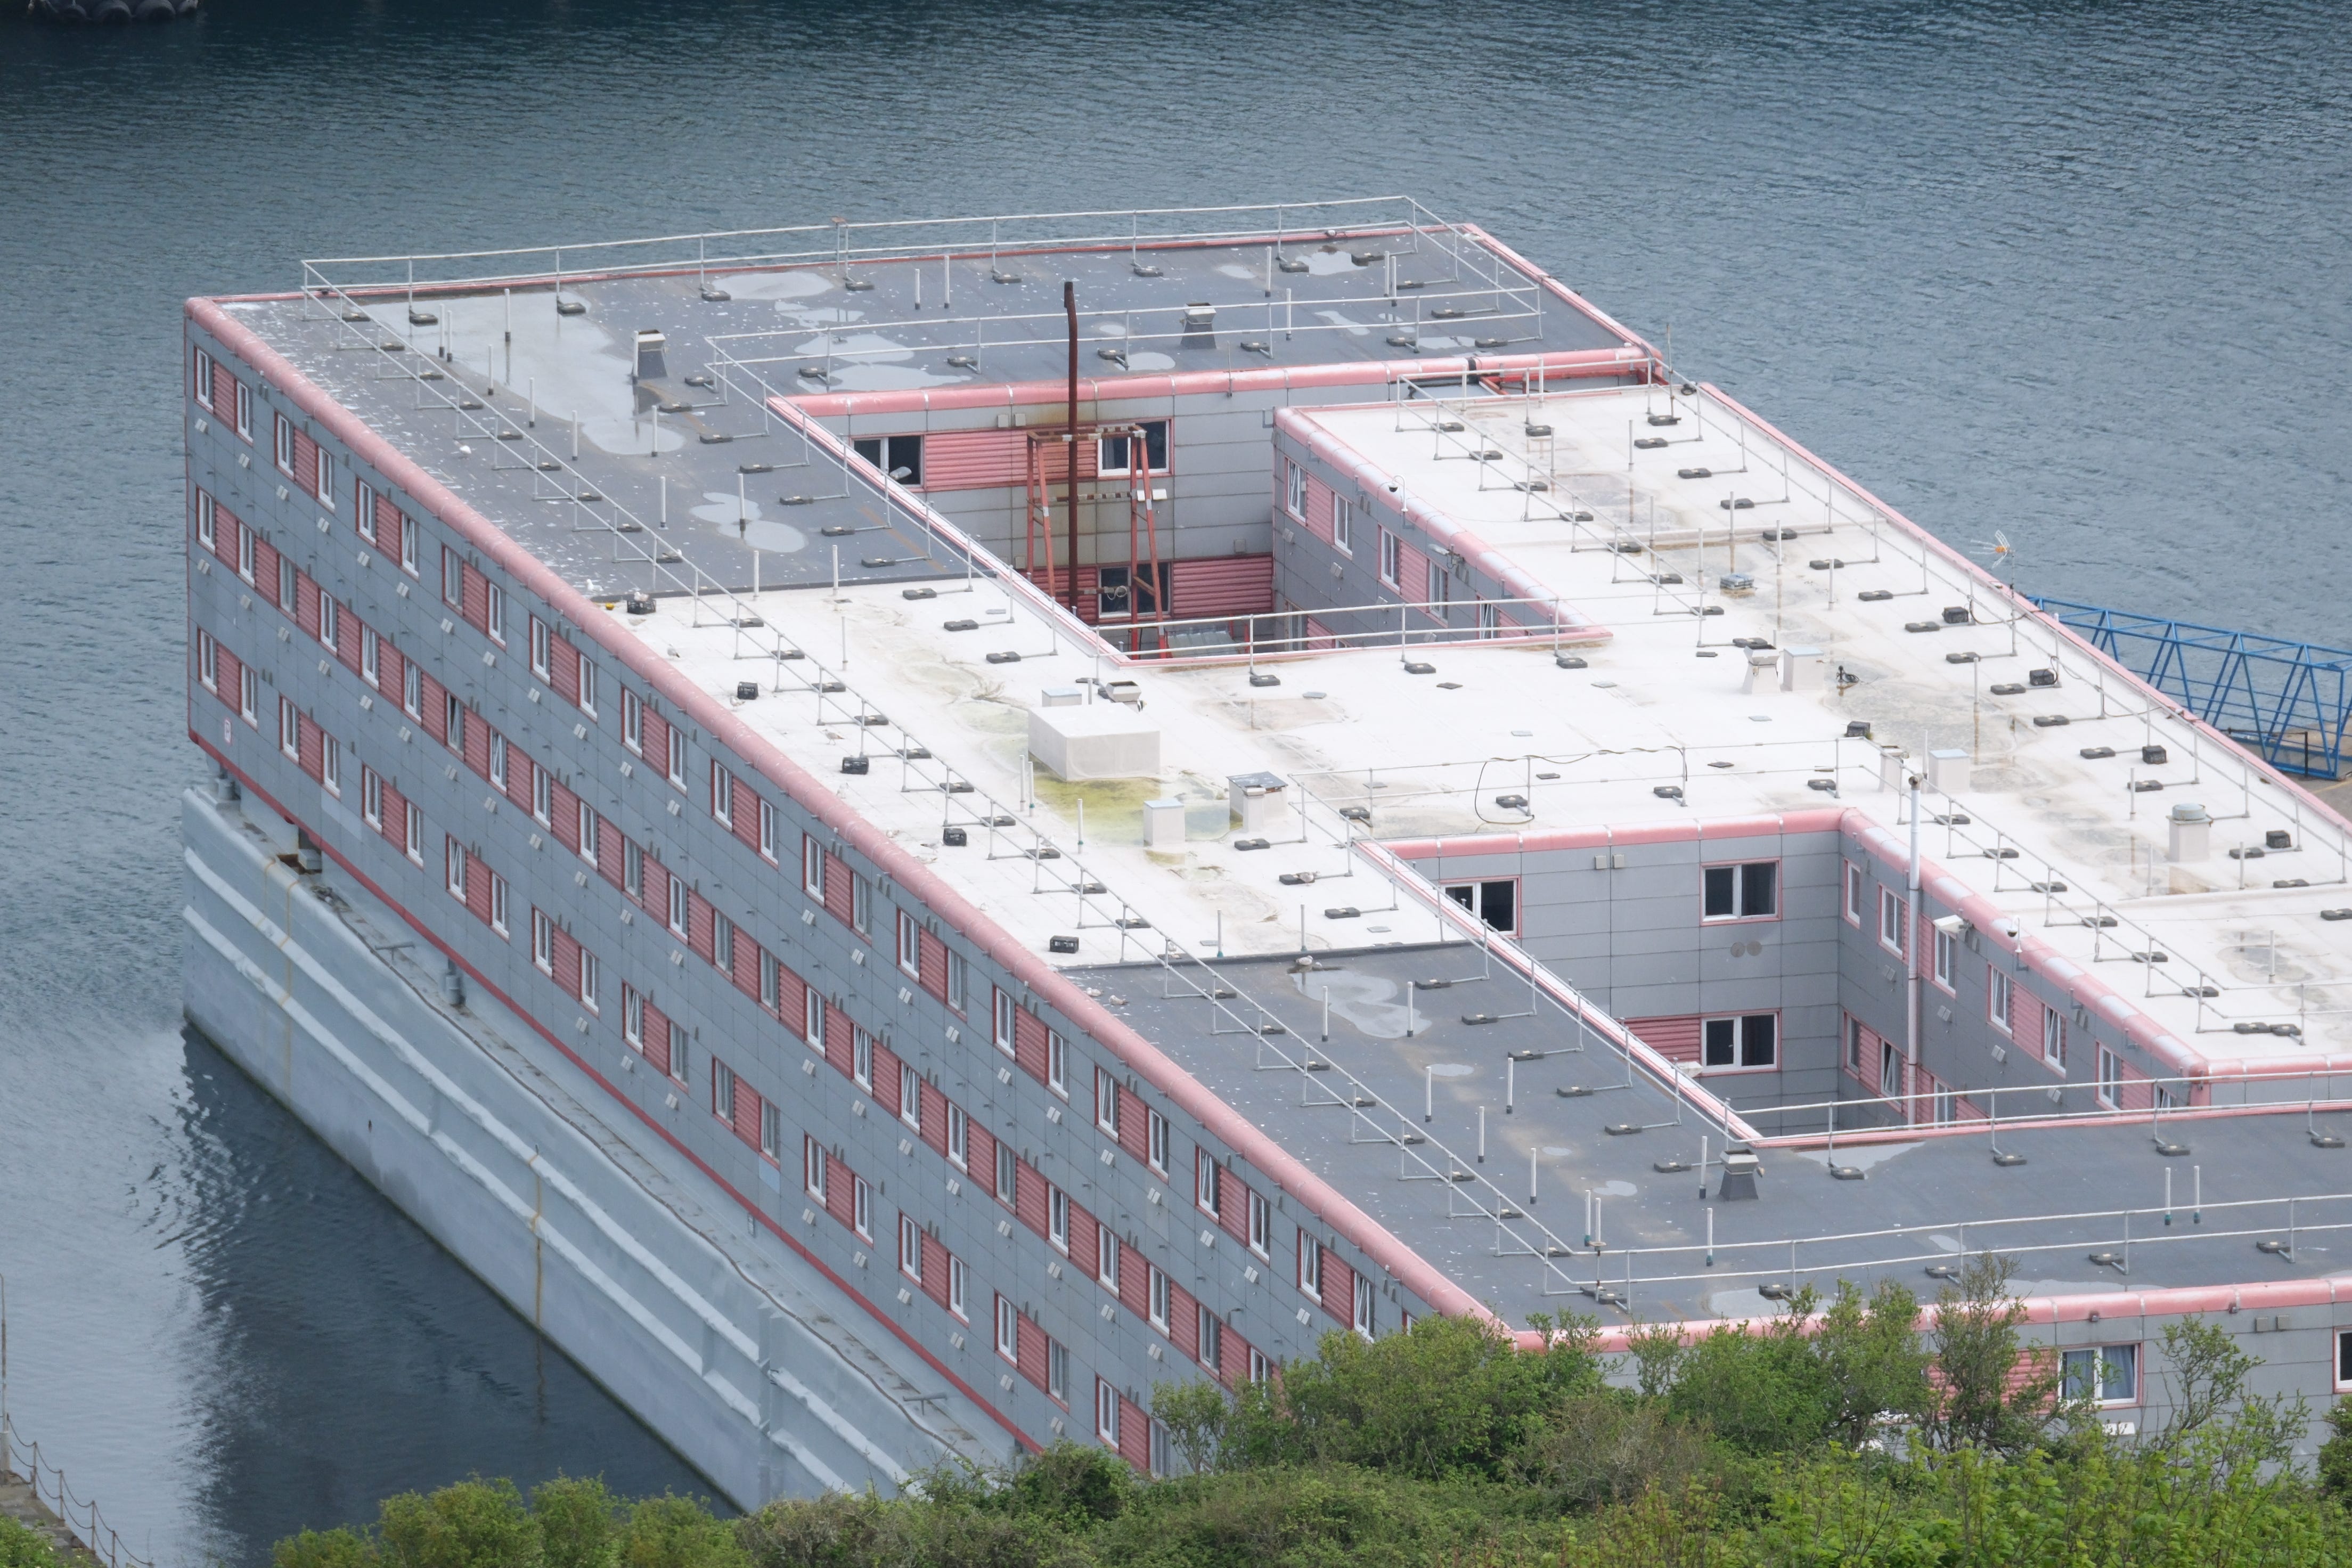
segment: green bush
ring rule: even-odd
[[[59,1559],[48,1541],[37,1531],[10,1517],[0,1515],[0,1568],[63,1568]]]

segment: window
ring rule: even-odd
[[[598,689],[597,667],[583,658],[577,661],[579,686],[578,707],[592,719],[598,714]]]
[[[733,1119],[736,1087],[735,1074],[714,1056],[710,1061],[711,1111],[720,1121],[731,1123]]]
[[[761,1003],[763,1008],[775,1012],[780,1006],[780,987],[777,963],[767,953],[760,952],[760,984]]]
[[[675,787],[683,790],[686,786],[688,766],[686,736],[683,731],[673,726],[668,730],[667,777]]]
[[[947,1157],[960,1168],[969,1168],[969,1119],[962,1108],[950,1102],[947,1109]]]
[[[1254,1347],[1250,1350],[1247,1380],[1254,1383],[1264,1383],[1271,1378],[1274,1369],[1273,1362],[1261,1351]],[[1411,1326],[1410,1314],[1403,1314],[1402,1328],[1409,1332]]]
[[[553,952],[552,933],[553,930],[551,919],[543,911],[534,908],[531,925],[532,956],[534,963],[544,972],[551,973]]]
[[[1018,1331],[1017,1313],[1013,1303],[1000,1294],[995,1297],[995,1348],[1002,1357],[1017,1365],[1018,1345]]]
[[[382,778],[371,768],[362,766],[362,816],[368,825],[380,830],[383,826],[383,801]]]
[[[912,1215],[902,1213],[898,1223],[898,1267],[903,1275],[919,1283],[922,1280],[921,1237],[917,1223]]]
[[[854,1227],[859,1235],[870,1240],[872,1236],[871,1193],[867,1183],[862,1178],[853,1178],[853,1207]]]
[[[1287,465],[1286,480],[1286,510],[1296,520],[1303,521],[1306,518],[1307,496],[1307,477],[1304,468],[1295,463]]]
[[[803,993],[803,1037],[808,1045],[822,1052],[824,1041],[824,1004],[822,996],[814,986],[805,986]]]
[[[1119,1446],[1119,1398],[1116,1389],[1109,1382],[1098,1377],[1097,1382],[1096,1401],[1096,1426],[1098,1438],[1108,1446],[1116,1448]],[[2347,1343],[2352,1345],[2352,1335],[2347,1335]]]
[[[1355,509],[1349,498],[1334,495],[1332,508],[1333,543],[1343,553],[1352,555],[1353,512]]]
[[[968,1269],[963,1260],[950,1255],[949,1258],[948,1296],[947,1305],[951,1312],[960,1319],[967,1320]]]
[[[592,805],[582,800],[577,802],[577,822],[580,856],[589,865],[593,868],[598,862],[600,824],[598,815]],[[729,967],[722,963],[721,969]]]
[[[319,639],[322,647],[331,651],[337,650],[340,636],[340,617],[338,602],[321,586],[318,590]]]
[[[1170,1124],[1164,1117],[1156,1111],[1147,1111],[1148,1121],[1147,1161],[1151,1168],[1164,1175],[1169,1172],[1171,1158],[1171,1143]]]
[[[1048,1238],[1050,1243],[1065,1254],[1068,1253],[1070,1242],[1070,1200],[1066,1193],[1057,1187],[1048,1187]]]
[[[214,409],[214,393],[215,363],[211,355],[202,349],[195,349],[194,355],[194,400],[202,407],[209,411]]]
[[[492,640],[503,647],[506,642],[506,596],[503,588],[494,582],[487,584],[486,631]]]
[[[758,850],[762,857],[773,863],[778,858],[776,813],[772,805],[764,799],[758,799],[756,803],[757,819]]]
[[[241,578],[247,583],[257,584],[257,536],[251,528],[239,525],[237,542],[237,570]]]
[[[197,636],[197,664],[200,681],[206,689],[218,691],[218,651],[216,643],[210,634],[200,629]]]
[[[1360,1273],[1354,1281],[1351,1326],[1356,1333],[1368,1341],[1374,1336],[1374,1289],[1370,1279]]]
[[[1862,866],[1847,861],[1844,868],[1843,915],[1848,921],[1858,926],[1861,922],[1864,888],[1864,879]]]
[[[804,1136],[803,1173],[804,1190],[821,1205],[825,1201],[827,1189],[827,1158],[823,1149],[813,1137]]]
[[[851,443],[856,455],[889,478],[908,488],[917,488],[922,484],[922,438],[920,435],[898,435],[884,437],[856,438]]]
[[[373,486],[364,480],[356,482],[354,520],[357,531],[363,542],[373,545],[377,542],[378,536],[376,516],[379,494]]]
[[[532,780],[533,815],[541,824],[551,826],[553,808],[552,786],[554,778],[546,769],[534,767]]]
[[[403,707],[411,717],[422,719],[422,668],[412,660],[403,664]]]
[[[899,1069],[899,1118],[905,1125],[919,1132],[921,1125],[921,1079],[916,1068],[910,1064],[902,1063]]]
[[[592,1013],[599,1011],[599,967],[597,956],[583,948],[579,956],[580,968],[579,998],[583,1006]]]
[[[362,671],[363,678],[371,687],[382,689],[382,646],[380,637],[373,629],[363,626],[362,632]]]
[[[1934,931],[1934,948],[1933,960],[1935,983],[1948,991],[1955,989],[1958,942],[1953,933],[1938,928]]]
[[[1490,928],[1507,934],[1517,934],[1517,882],[1515,878],[1475,882],[1449,884],[1444,889],[1447,897],[1479,918]]]
[[[551,636],[546,625],[534,616],[530,619],[529,658],[532,673],[542,679],[551,679]]]
[[[1949,1126],[1958,1121],[1958,1095],[1951,1089],[1939,1085],[1933,1091],[1931,1105],[1934,1122],[1937,1125]]]
[[[449,748],[462,755],[465,750],[466,711],[461,699],[455,692],[446,692],[444,701],[444,740]]]
[[[911,914],[902,910],[896,912],[896,962],[901,972],[909,977],[919,978],[919,926]]]
[[[730,769],[714,760],[711,765],[711,811],[714,817],[721,826],[731,827],[733,821],[733,781]]]
[[[299,715],[291,700],[281,695],[278,700],[278,742],[280,750],[288,758],[299,761]]]
[[[1118,1243],[1116,1236],[1108,1226],[1098,1225],[1097,1228],[1097,1248],[1096,1269],[1098,1282],[1115,1293],[1118,1290],[1119,1279]]]
[[[2336,1356],[2336,1382],[2339,1387],[2352,1384],[2352,1330],[2338,1332]]]
[[[1049,1089],[1065,1100],[1068,1099],[1067,1079],[1067,1048],[1066,1040],[1055,1031],[1048,1030],[1046,1036],[1047,1053],[1046,1081]]]
[[[968,985],[968,968],[966,961],[961,954],[951,948],[948,952],[946,968],[946,1004],[959,1014],[965,1012]]]
[[[993,1041],[997,1048],[1007,1056],[1014,1055],[1016,1037],[1016,1004],[1011,994],[999,988],[993,992]]]
[[[1989,1017],[1993,1026],[2004,1033],[2012,1032],[2013,984],[2011,976],[1997,968],[1990,970],[1989,1004]]]
[[[412,800],[404,804],[405,853],[412,861],[421,868],[424,863],[425,824],[422,813]]]
[[[2096,1074],[2095,1094],[2099,1103],[2109,1109],[2119,1108],[2122,1076],[2120,1057],[2113,1050],[2103,1046],[2098,1047],[2095,1059]]]
[[[249,444],[253,441],[253,409],[249,388],[241,380],[234,383],[234,424],[236,434]]]
[[[825,866],[824,851],[814,837],[804,835],[803,858],[803,889],[809,897],[822,900],[824,894]]]
[[[2061,1359],[2062,1395],[2068,1399],[2089,1399],[2103,1404],[2130,1404],[2137,1402],[2138,1344],[2125,1344],[2063,1351]]]
[[[196,499],[196,520],[197,534],[200,543],[207,549],[216,548],[217,539],[216,503],[208,493],[199,490]]]
[[[1195,1191],[1195,1205],[1203,1213],[1213,1217],[1220,1215],[1219,1167],[1213,1155],[1207,1149],[1196,1148]]]
[[[1261,1257],[1270,1257],[1270,1205],[1265,1197],[1253,1191],[1248,1195],[1248,1246]]]
[[[1169,1329],[1172,1299],[1171,1282],[1169,1276],[1155,1267],[1149,1267],[1148,1313],[1150,1323],[1165,1333]]]
[[[1139,421],[1147,470],[1152,472],[1167,472],[1170,468],[1169,424],[1166,420]],[[1098,451],[1098,471],[1106,475],[1132,473],[1131,456],[1132,437],[1126,434],[1101,437]]]
[[[1297,1284],[1302,1293],[1315,1300],[1320,1300],[1322,1286],[1321,1274],[1322,1249],[1320,1244],[1302,1234],[1299,1239]]]
[[[668,924],[674,934],[683,937],[688,936],[689,922],[689,889],[683,879],[674,875],[668,879]]]
[[[445,545],[441,553],[441,591],[445,604],[462,611],[464,572],[462,560],[455,551]]]
[[[781,1109],[776,1104],[763,1100],[761,1103],[761,1152],[767,1159],[780,1163],[784,1140]]]
[[[447,889],[454,898],[462,902],[467,898],[467,856],[466,851],[453,837],[446,840],[445,861]]]
[[[2045,1062],[2063,1072],[2066,1065],[2066,1028],[2063,1016],[2054,1008],[2045,1008],[2043,1012],[2042,1047]]]
[[[1710,866],[1703,868],[1703,919],[1711,921],[1761,918],[1777,915],[1777,862],[1769,861],[1735,865]]]
[[[622,737],[625,744],[631,752],[643,754],[643,703],[634,691],[624,687],[622,700]]]
[[[1385,528],[1378,530],[1378,570],[1380,581],[1385,585],[1393,588],[1400,586],[1401,568],[1401,542],[1397,535]]]
[[[1879,1093],[1883,1099],[1906,1099],[1905,1074],[1906,1062],[1901,1050],[1894,1041],[1882,1039],[1880,1043]],[[1908,1119],[1909,1108],[1906,1105],[1904,1112]]]
[[[625,1043],[639,1050],[643,1050],[645,1010],[643,994],[625,982],[622,989],[623,1007],[623,1031]]]
[[[1438,610],[1442,619],[1445,609],[1452,601],[1452,574],[1448,569],[1433,563],[1429,572],[1429,603]]]
[[[401,567],[409,577],[414,578],[420,576],[418,530],[413,521],[403,519],[398,525]]]
[[[282,415],[274,416],[274,459],[279,470],[289,476],[293,473],[295,451],[294,431],[291,423]]]
[[[1000,1140],[996,1144],[995,1195],[999,1202],[1009,1207],[1014,1204],[1016,1195],[1017,1162],[1013,1148]]]
[[[1213,1311],[1204,1303],[1196,1303],[1197,1359],[1203,1367],[1213,1373],[1219,1371],[1222,1362],[1222,1323]]]
[[[282,554],[278,557],[278,606],[290,617],[297,615],[297,596],[299,574],[291,558]]]
[[[1882,888],[1881,892],[1879,916],[1879,939],[1883,947],[1900,955],[1906,951],[1906,901],[1893,888]]]
[[[1116,1138],[1118,1131],[1118,1101],[1116,1079],[1099,1068],[1095,1072],[1095,1118],[1098,1129]]]
[[[340,796],[341,788],[341,744],[335,736],[321,732],[321,784],[331,793]]]
[[[333,477],[333,454],[322,447],[316,450],[314,492],[318,500],[331,510],[335,509]]]
[[[713,944],[712,962],[720,973],[731,975],[735,970],[735,929],[730,920],[724,913],[714,910],[712,916]]]
[[[241,665],[239,672],[238,709],[240,715],[248,725],[257,729],[258,692],[258,674],[251,665]]]
[[[862,874],[851,873],[852,909],[851,924],[853,929],[861,935],[869,935],[871,927],[871,884]]]
[[[489,778],[499,793],[504,794],[509,787],[509,743],[502,734],[493,732],[490,737],[489,752]]]
[[[1702,1027],[1702,1067],[1708,1068],[1768,1068],[1777,1065],[1777,1016],[1772,1014],[1705,1019]]]
[[[853,1046],[853,1079],[858,1085],[870,1090],[873,1083],[873,1037],[862,1028],[855,1029]]]

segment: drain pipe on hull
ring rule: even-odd
[[[1906,1121],[1916,1121],[1916,1089],[1920,1058],[1921,1009],[1920,924],[1919,917],[1922,885],[1921,835],[1921,777],[1916,773],[1908,777],[1910,836],[1906,881],[1907,889],[1904,949],[1906,958],[1906,1080],[1904,1086]]]

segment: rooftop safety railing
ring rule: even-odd
[[[309,258],[301,262],[301,290],[369,294],[432,293],[499,288],[554,289],[588,279],[696,274],[706,295],[716,291],[712,273],[790,267],[828,268],[852,290],[859,287],[856,268],[914,260],[988,263],[982,282],[1013,280],[1007,258],[1052,250],[1127,248],[1137,268],[1147,267],[1150,249],[1179,245],[1293,243],[1391,234],[1412,235],[1444,258],[1454,280],[1492,289],[1526,288],[1527,279],[1491,249],[1409,196],[1399,195],[1204,207],[1101,209],[925,219],[831,222],[465,251],[411,252]],[[953,273],[950,271],[941,304],[952,309]]]

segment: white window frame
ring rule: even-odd
[[[1384,526],[1377,529],[1379,551],[1378,573],[1380,583],[1392,589],[1401,589],[1401,538]]]
[[[322,584],[316,587],[318,597],[319,640],[322,647],[331,652],[337,650],[340,636],[340,607],[338,603]]]
[[[341,794],[341,743],[334,735],[321,730],[321,786],[331,794],[340,797]]]
[[[281,694],[278,700],[278,745],[282,755],[299,763],[299,714],[291,699]]]
[[[1005,1207],[1013,1208],[1017,1203],[1019,1159],[1012,1146],[1000,1139],[996,1143],[995,1198]]]
[[[682,792],[686,787],[688,770],[687,741],[684,731],[673,724],[668,728],[668,754],[666,765],[667,781]]]
[[[378,492],[373,485],[364,479],[356,481],[354,522],[356,531],[362,541],[372,546],[377,544],[378,533],[376,516]]]
[[[194,349],[194,399],[197,405],[209,412],[215,412],[214,404],[215,362],[207,351],[199,347]]]
[[[1293,462],[1286,464],[1286,510],[1293,520],[1304,522],[1307,517],[1308,494],[1308,476],[1301,465]]]
[[[1219,1166],[1213,1153],[1207,1148],[1195,1146],[1195,1206],[1204,1215],[1213,1218],[1220,1217]]]
[[[625,982],[622,988],[623,1009],[622,1026],[625,1043],[642,1052],[644,1047],[645,997],[634,986]]]
[[[2063,1074],[2066,1071],[2067,1053],[2066,1024],[2063,1014],[2054,1007],[2043,1007],[2042,1054],[2044,1063]]]
[[[531,918],[532,959],[534,963],[543,973],[552,974],[553,941],[553,923],[551,918],[544,911],[534,908]]]
[[[804,834],[802,859],[802,883],[803,893],[820,902],[824,901],[825,890],[825,853],[814,836]]]
[[[1156,1110],[1148,1110],[1147,1165],[1164,1176],[1170,1170],[1171,1134],[1169,1121]]]
[[[814,985],[804,985],[803,1028],[804,1042],[821,1054],[824,1051],[824,1004],[823,996]]]
[[[782,1108],[763,1097],[760,1100],[761,1112],[760,1151],[763,1158],[780,1164],[784,1135]]]
[[[1017,1003],[1011,994],[999,987],[993,990],[992,1037],[996,1048],[1008,1058],[1017,1054]]]
[[[2015,1001],[2013,978],[1997,965],[1989,967],[1988,1004],[1990,1023],[2004,1035],[2013,1036],[2013,1018]]]
[[[577,706],[583,713],[592,718],[598,717],[598,681],[597,666],[583,657],[577,658],[579,694]]]
[[[778,859],[777,816],[773,805],[763,797],[756,796],[758,852],[772,864]]]
[[[543,681],[551,682],[551,634],[546,623],[533,615],[530,621],[529,658],[531,673]]]
[[[1099,1440],[1115,1451],[1119,1446],[1120,1399],[1116,1387],[1106,1379],[1097,1376],[1095,1416],[1097,1435]]]
[[[322,446],[314,444],[317,452],[314,493],[318,502],[330,510],[337,510],[332,476],[335,459],[333,453]]]
[[[738,1081],[733,1070],[713,1055],[709,1061],[711,1092],[710,1097],[710,1110],[714,1117],[731,1127],[734,1120],[734,1099]]]
[[[1147,1316],[1150,1325],[1164,1334],[1170,1331],[1172,1299],[1172,1282],[1169,1275],[1156,1267],[1148,1265]]]
[[[575,797],[577,805],[578,853],[583,860],[592,868],[597,867],[600,821],[597,812],[584,798]]]
[[[1098,1284],[1117,1294],[1119,1288],[1119,1244],[1116,1234],[1108,1226],[1098,1223],[1097,1226],[1097,1246],[1095,1270]]]
[[[2067,1397],[2079,1397],[2067,1391],[2077,1383],[2077,1366],[2086,1366],[2095,1379],[2095,1402],[2101,1407],[2134,1406],[2141,1403],[2142,1343],[2134,1342],[2068,1347],[2060,1352],[2061,1394]],[[2126,1394],[2111,1395],[2106,1392],[2111,1356],[2118,1358],[2130,1367],[2130,1387]]]
[[[1335,491],[1332,502],[1332,542],[1335,549],[1352,559],[1353,510],[1355,504],[1352,500]]]
[[[2121,1089],[2123,1084],[2122,1061],[2119,1053],[2102,1044],[2096,1048],[2095,1096],[2098,1103],[2109,1110],[2120,1109]]]
[[[208,689],[218,692],[218,644],[209,632],[199,629],[197,638],[197,662],[200,683]]]
[[[296,448],[292,423],[283,414],[274,415],[273,455],[274,464],[282,475],[289,478],[293,475]]]
[[[363,820],[371,826],[382,831],[383,803],[382,778],[373,769],[363,764],[362,771],[362,805]]]
[[[506,596],[504,589],[496,582],[488,580],[486,574],[486,633],[491,640],[502,647],[507,645],[506,626]]]
[[[1321,1300],[1322,1270],[1322,1245],[1302,1232],[1299,1238],[1297,1284],[1302,1294],[1319,1303]]]
[[[1262,1194],[1251,1190],[1248,1194],[1248,1247],[1262,1258],[1270,1258],[1271,1205]]]
[[[414,580],[421,577],[419,552],[420,534],[415,520],[402,512],[398,524],[400,552],[400,564],[404,573]]]
[[[853,1227],[858,1235],[870,1241],[872,1237],[872,1220],[871,1186],[861,1177],[853,1177]]]
[[[1172,472],[1173,446],[1171,421],[1145,419],[1132,422],[1142,429],[1140,434],[1100,437],[1097,440],[1097,473],[1103,476],[1162,475]],[[1165,450],[1166,461],[1157,465],[1150,460],[1149,427],[1156,425],[1162,428],[1161,443]],[[1113,440],[1121,441],[1127,449],[1128,461],[1116,465],[1110,462],[1106,449]],[[1139,468],[1131,461],[1134,447],[1139,445],[1143,447],[1144,462]]]
[[[595,954],[583,946],[580,951],[580,974],[578,997],[583,1006],[593,1015],[601,1012],[598,997],[600,977],[599,962]]]
[[[405,852],[414,864],[422,867],[424,863],[423,850],[424,847],[425,825],[423,815],[414,800],[404,800],[404,806]]]
[[[1907,900],[1893,887],[1881,887],[1878,917],[1878,942],[1883,949],[1898,956],[1906,952],[1907,928]]]
[[[215,500],[208,492],[199,489],[196,493],[196,531],[200,544],[208,549],[217,549],[217,508]]]
[[[1957,954],[1959,942],[1955,935],[1939,928],[1930,928],[1934,931],[1933,979],[1937,985],[1948,993],[1956,992]]]
[[[1047,1238],[1052,1246],[1066,1256],[1070,1249],[1071,1201],[1066,1192],[1057,1186],[1049,1184],[1047,1191],[1048,1225]]]
[[[1859,928],[1862,922],[1863,901],[1866,880],[1863,867],[1857,862],[1848,860],[1843,863],[1843,914],[1847,922]]]
[[[668,926],[673,934],[685,938],[690,935],[690,889],[684,879],[673,874],[668,878]]]
[[[961,1258],[950,1254],[948,1263],[949,1271],[947,1295],[948,1310],[960,1320],[968,1321],[968,1267]]]
[[[622,694],[622,740],[627,749],[639,755],[643,755],[643,700],[625,685]]]
[[[724,912],[714,908],[712,914],[712,963],[720,973],[732,976],[737,958],[736,930],[734,922]]]
[[[382,637],[373,628],[363,626],[362,633],[362,672],[363,679],[373,689],[382,689]]]
[[[492,731],[488,752],[489,778],[495,788],[502,795],[508,791],[509,775],[509,743],[502,733]]]
[[[457,552],[445,544],[442,549],[441,590],[444,605],[463,613],[462,591],[464,577],[464,560]]]
[[[1707,864],[1701,867],[1701,923],[1715,924],[1778,920],[1780,915],[1780,862],[1776,859]],[[1709,879],[1715,873],[1729,873],[1730,911],[1716,913],[1709,905],[1713,890]],[[1750,883],[1763,881],[1767,910],[1750,912],[1756,889]],[[1757,871],[1767,874],[1759,879]]]
[[[236,435],[249,445],[254,441],[252,418],[253,407],[250,388],[240,379],[234,379],[233,383],[234,390],[234,427]]]
[[[723,826],[733,829],[733,774],[726,765],[715,759],[711,762],[710,790],[710,809],[712,816]]]
[[[946,1157],[960,1169],[969,1169],[969,1117],[961,1106],[950,1100],[947,1107]]]
[[[870,1092],[873,1087],[874,1039],[868,1032],[861,1027],[854,1030],[853,1044],[852,1079],[855,1083]]]
[[[903,1276],[919,1285],[922,1282],[922,1262],[921,1232],[913,1215],[902,1211],[899,1219],[898,1232],[899,1270]]]
[[[1046,1032],[1046,1085],[1049,1090],[1065,1100],[1068,1100],[1067,1073],[1068,1054],[1066,1040],[1056,1031],[1049,1028]]]
[[[449,894],[462,904],[467,899],[467,851],[453,836],[445,836],[445,882]]]
[[[851,928],[862,936],[870,936],[872,910],[872,887],[866,876],[853,871],[850,875],[851,897]]]
[[[921,1128],[921,1079],[919,1072],[912,1063],[901,1062],[899,1069],[899,1119],[908,1127],[919,1134]]]
[[[995,1298],[995,1318],[994,1337],[996,1352],[1003,1359],[1018,1367],[1018,1312],[1013,1303],[1000,1293]]]
[[[950,944],[946,951],[946,1005],[960,1015],[965,1014],[967,994],[969,985],[968,963],[962,954]]]
[[[914,916],[903,909],[896,911],[896,962],[901,973],[910,978],[919,979],[920,928]]]
[[[1095,1118],[1097,1128],[1116,1140],[1118,1130],[1117,1079],[1098,1066],[1095,1070]]]
[[[1358,1335],[1368,1342],[1373,1340],[1375,1328],[1375,1299],[1372,1280],[1360,1272],[1354,1279],[1351,1328]]]
[[[1752,1013],[1710,1016],[1701,1019],[1699,1071],[1708,1075],[1780,1070],[1780,1018],[1776,1011],[1761,1010]],[[1760,1020],[1769,1022],[1770,1060],[1756,1064],[1748,1059],[1751,1047],[1748,1037],[1751,1024]],[[1718,1026],[1728,1026],[1732,1060],[1727,1063],[1715,1063],[1709,1058]]]
[[[803,1167],[804,1191],[821,1205],[825,1203],[827,1194],[827,1154],[814,1136],[804,1135]]]
[[[241,664],[239,671],[238,712],[241,718],[252,728],[257,731],[258,690],[259,683],[258,673],[250,664]]]
[[[422,667],[412,658],[404,662],[402,706],[404,710],[411,718],[422,719]]]
[[[237,574],[246,583],[257,587],[257,535],[252,527],[239,524],[237,542]]]
[[[551,826],[553,775],[547,770],[534,765],[532,772],[532,816],[543,826]]]

